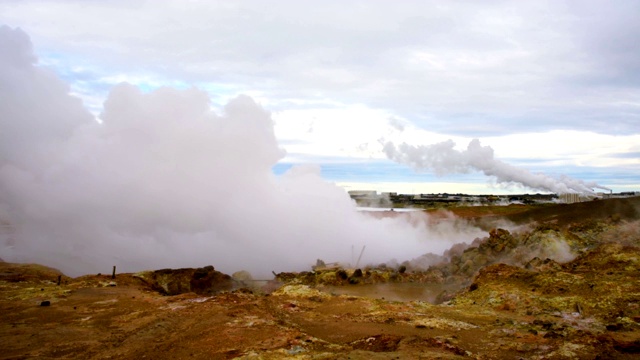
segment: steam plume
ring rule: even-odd
[[[270,168],[285,154],[277,145],[270,115],[249,97],[241,96],[229,102],[219,114],[211,111],[208,95],[198,89],[179,90],[164,87],[148,94],[131,85],[121,84],[111,90],[101,115],[102,123],[96,122],[78,99],[68,95],[69,87],[51,73],[37,66],[28,36],[20,30],[0,26],[0,132],[0,223],[9,223],[13,231],[0,233],[0,255],[4,260],[38,262],[57,267],[71,275],[104,271],[116,264],[121,271],[214,264],[216,268],[229,273],[244,269],[260,277],[275,271],[306,270],[319,258],[329,261],[348,261],[351,247],[367,245],[363,263],[380,263],[396,257],[400,262],[428,252],[441,253],[453,244],[479,237],[483,232],[475,228],[428,228],[424,219],[375,218],[361,214],[344,190],[322,180],[317,167],[295,167],[281,177],[274,176]]]
[[[454,149],[455,143],[451,140],[429,145],[422,145],[416,146],[403,143],[397,146],[391,142],[386,142],[383,149],[388,158],[399,163],[406,164],[417,170],[432,170],[439,176],[454,173],[466,173],[472,170],[478,170],[489,176],[494,176],[498,183],[517,183],[533,189],[561,193],[594,194],[593,188],[608,189],[593,182],[586,182],[565,176],[557,179],[540,173],[533,174],[527,170],[510,165],[494,158],[493,148],[486,146],[481,146],[479,139],[473,139],[468,145],[467,150],[459,151]]]

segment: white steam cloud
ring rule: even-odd
[[[57,267],[71,275],[107,271],[115,264],[121,272],[170,267],[213,265],[227,274],[242,269],[262,277],[273,271],[307,270],[318,258],[328,261],[349,261],[351,247],[367,246],[362,262],[371,263],[411,259],[428,252],[441,253],[456,242],[468,241],[483,234],[478,228],[437,230],[427,227],[426,221],[401,217],[378,219],[357,212],[354,204],[344,190],[322,180],[315,167],[298,167],[279,177],[273,175],[271,168],[284,155],[274,136],[270,115],[249,97],[241,96],[229,102],[220,115],[211,111],[208,95],[196,89],[180,91],[166,87],[146,94],[133,86],[124,83],[112,89],[105,103],[100,123],[96,122],[78,99],[68,95],[69,87],[48,71],[37,66],[29,38],[20,30],[0,26],[0,208],[0,257],[6,261],[33,261]]]
[[[455,173],[467,173],[473,170],[482,171],[485,175],[495,177],[498,183],[509,184],[517,183],[532,189],[548,191],[560,194],[568,193],[593,194],[595,188],[610,190],[593,182],[586,182],[566,176],[555,178],[539,173],[532,173],[528,170],[516,167],[494,158],[493,148],[486,146],[481,146],[479,139],[473,139],[468,145],[466,150],[462,151],[454,149],[455,143],[451,140],[429,145],[421,145],[417,146],[404,143],[397,146],[391,142],[385,142],[383,150],[389,159],[409,166],[420,171],[431,170],[440,176]]]

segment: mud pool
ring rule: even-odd
[[[434,304],[442,302],[443,294],[450,294],[460,289],[460,285],[442,284],[404,283],[386,283],[384,284],[369,284],[350,286],[334,286],[326,285],[317,287],[320,290],[331,294],[342,295],[346,295],[377,299],[383,299],[389,301],[399,301],[403,302],[414,301],[422,301]]]

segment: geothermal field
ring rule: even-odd
[[[484,233],[449,247],[442,254],[426,253],[379,264],[366,260],[368,247],[356,250],[357,265],[320,259],[303,271],[281,271],[254,279],[247,270],[228,274],[218,271],[215,261],[209,266],[174,269],[154,269],[126,274],[106,266],[102,272],[70,277],[58,270],[36,264],[0,263],[1,359],[108,358],[281,359],[452,359],[456,358],[499,359],[528,358],[635,359],[640,351],[640,197],[631,197],[566,204],[454,207],[447,211],[375,212],[367,214],[377,221],[402,218],[415,226],[425,226],[443,231],[464,225]],[[390,249],[402,243],[390,241]]]
[[[562,2],[404,2],[194,1],[23,1],[0,1],[0,359],[637,359],[640,354],[640,141],[638,4],[566,4]]]

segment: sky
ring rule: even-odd
[[[0,1],[0,24],[20,29],[29,37],[39,67],[49,70],[67,86],[70,94],[80,99],[96,121],[103,121],[105,102],[117,84],[127,82],[147,94],[164,87],[182,90],[195,88],[207,94],[210,108],[219,111],[240,93],[248,96],[270,113],[274,134],[283,153],[271,167],[278,176],[297,164],[318,165],[322,178],[350,190],[372,190],[408,193],[520,193],[553,192],[557,188],[513,180],[512,174],[496,174],[496,163],[524,173],[526,177],[545,176],[546,182],[561,182],[570,177],[597,191],[640,191],[640,21],[639,1],[321,1]],[[492,158],[491,169],[462,158],[476,140]],[[430,151],[446,146],[456,155],[443,161],[465,161],[447,166],[427,161]]]

